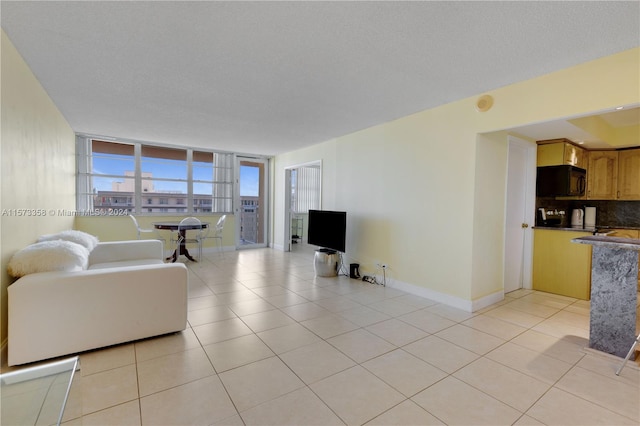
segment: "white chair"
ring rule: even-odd
[[[205,228],[203,228],[200,219],[193,217],[188,217],[181,220],[178,226],[178,231],[176,241],[176,250],[180,253],[180,247],[184,244],[188,244],[190,243],[198,245],[198,261],[201,261],[202,253],[202,242],[204,238],[206,238]]]
[[[132,220],[136,228],[137,232],[137,239],[140,240],[141,238],[141,234],[146,233],[151,233],[155,234],[153,238],[163,242],[163,247],[166,241],[155,229],[149,229],[141,228],[137,220],[134,215],[129,215],[129,216]]]
[[[222,235],[226,218],[226,215],[222,215],[219,219],[216,224],[214,230],[213,235],[209,237],[217,240],[217,244],[219,249],[221,253],[223,253],[222,240]]]
[[[640,341],[640,334],[639,334],[630,349],[625,358],[623,362],[618,369],[615,374],[619,375],[622,370],[633,353],[636,347]]]

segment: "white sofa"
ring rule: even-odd
[[[183,263],[163,263],[163,244],[156,240],[135,240],[129,241],[99,243],[90,253],[87,270],[61,271],[32,273],[21,277],[8,287],[8,365],[17,365],[159,335],[186,329],[187,312],[188,271]]]

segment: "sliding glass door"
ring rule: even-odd
[[[267,247],[267,230],[268,196],[267,192],[268,160],[259,158],[239,157],[237,159],[238,183],[236,187],[235,213],[236,221],[236,245],[237,249]]]

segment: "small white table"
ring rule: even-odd
[[[185,231],[191,229],[205,229],[209,227],[209,222],[201,222],[200,226],[192,225],[184,225],[180,226],[180,221],[165,221],[161,222],[154,222],[153,227],[159,230],[179,231],[183,238],[183,240],[170,257],[165,259],[175,263],[180,255],[184,255],[190,260],[195,262],[196,260],[192,257],[188,251],[184,242],[185,235]]]
[[[60,361],[22,369],[6,373],[0,375],[1,397],[1,410],[0,425],[61,425],[64,411],[75,372],[79,367],[79,360],[77,356]]]

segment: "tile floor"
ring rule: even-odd
[[[472,314],[393,289],[391,279],[387,288],[344,278],[314,278],[312,251],[285,253],[265,248],[205,256],[201,263],[188,262],[190,277],[188,328],[183,332],[81,354],[81,369],[74,382],[64,421],[68,425],[434,425],[438,424],[465,425],[636,425],[640,423],[640,370],[636,361],[628,364],[619,378],[614,373],[621,359],[588,350],[589,302],[522,289],[507,295],[504,301]]]

